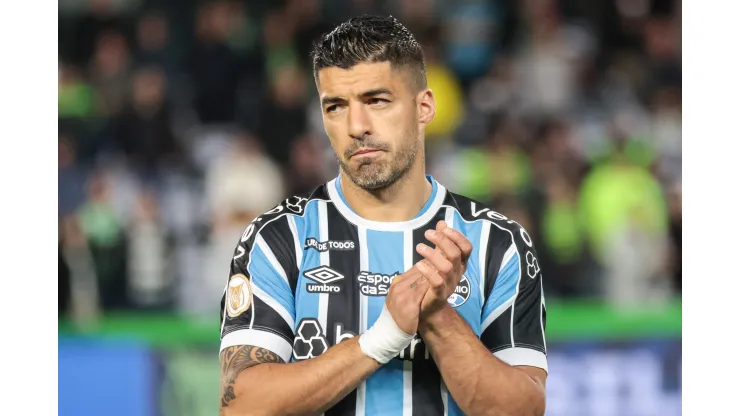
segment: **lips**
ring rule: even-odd
[[[362,149],[355,151],[352,155],[352,157],[357,156],[359,156],[380,151],[379,149],[375,149],[365,148],[367,149]]]

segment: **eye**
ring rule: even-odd
[[[369,103],[367,104],[373,105],[386,103],[389,101],[381,98],[370,98],[367,102]]]
[[[326,113],[330,113],[336,111],[338,107],[338,105],[334,104],[335,105],[331,105],[327,107],[326,107],[325,111]]]

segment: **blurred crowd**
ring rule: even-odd
[[[309,59],[310,44],[317,36],[350,16],[367,13],[392,14],[412,30],[425,49],[429,84],[437,100],[437,116],[427,130],[427,170],[450,189],[485,203],[526,227],[537,243],[548,298],[598,298],[627,308],[667,299],[681,292],[681,2],[648,0],[223,0],[205,1],[93,0],[59,2],[59,280],[60,314],[89,315],[101,310],[161,310],[213,317],[225,283],[234,246],[247,223],[289,195],[307,192],[337,174],[336,162],[324,132]]]

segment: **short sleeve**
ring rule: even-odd
[[[525,229],[515,223],[492,234],[489,245],[487,281],[493,282],[486,288],[485,299],[481,316],[481,340],[497,357],[511,365],[517,366],[521,365],[538,367],[547,370],[545,330],[546,324],[546,313],[542,283],[542,274],[534,244]]]
[[[221,350],[234,345],[251,345],[267,349],[278,355],[287,363],[291,358],[295,324],[295,311],[294,294],[297,271],[295,237],[289,224],[290,220],[286,214],[275,218],[259,218],[246,229],[237,245],[230,267],[230,276],[221,301]]]

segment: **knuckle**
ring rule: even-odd
[[[458,258],[460,258],[462,254],[462,252],[456,247],[455,246],[452,253],[453,257]]]

